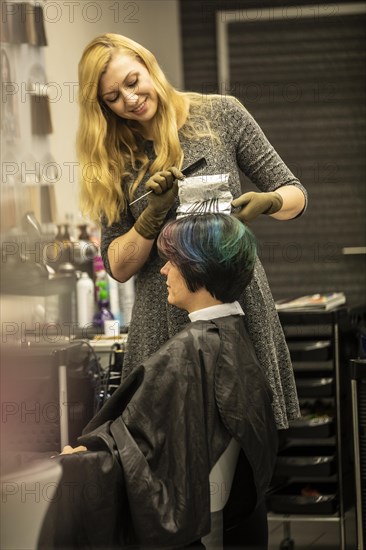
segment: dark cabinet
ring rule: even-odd
[[[280,432],[280,443],[275,472],[268,498],[269,520],[283,520],[288,535],[291,522],[302,521],[328,521],[337,522],[339,526],[339,548],[343,550],[356,548],[355,537],[356,530],[354,509],[355,503],[353,458],[352,415],[351,389],[348,370],[349,359],[360,355],[360,326],[365,325],[366,307],[349,308],[344,306],[329,312],[283,312],[279,313],[293,363],[302,417],[291,423],[289,429]]]
[[[366,537],[366,358],[360,358],[350,360],[350,371],[352,402],[352,422],[353,432],[354,454],[355,487],[356,491],[356,510],[358,550],[363,550]],[[363,333],[363,357],[366,357],[366,330]]]

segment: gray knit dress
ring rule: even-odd
[[[211,103],[203,104],[201,109],[205,109],[213,130],[220,138],[220,143],[213,143],[209,137],[193,140],[180,135],[180,140],[184,155],[184,167],[204,156],[207,162],[204,173],[208,175],[230,173],[229,185],[234,199],[242,193],[239,177],[240,170],[263,192],[272,191],[283,185],[294,185],[300,188],[306,196],[306,191],[277,154],[252,116],[235,98],[227,96],[216,96]],[[299,408],[292,366],[288,350],[265,273],[261,263],[257,260],[253,278],[241,297],[240,302],[245,313],[246,324],[259,361],[267,375],[273,391],[273,407],[278,428],[288,428],[288,421],[299,416]],[[149,259],[136,276],[136,293],[122,375],[123,380],[136,367],[159,348],[166,340],[178,332],[189,320],[186,312],[168,304],[165,278],[159,273],[163,262],[158,256],[154,243]],[[113,240],[131,229],[135,221],[147,205],[147,199],[143,199],[130,207],[121,216],[120,221],[108,226],[102,225],[101,252],[106,269],[110,273],[107,250]],[[134,199],[145,192],[144,185],[151,174],[147,174],[136,191]],[[146,151],[149,158],[153,159],[155,155],[152,142],[146,142]],[[174,217],[177,204],[168,214],[167,219]]]

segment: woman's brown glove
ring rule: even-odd
[[[280,194],[275,192],[260,193],[256,192],[248,192],[235,199],[231,203],[233,207],[241,207],[240,211],[233,214],[236,217],[243,222],[251,222],[261,214],[272,214],[279,211],[282,208],[283,200]]]
[[[178,184],[177,179],[184,180],[184,176],[181,171],[174,167],[167,170],[158,172],[148,180],[145,186],[148,191],[154,191],[148,195],[148,205],[136,221],[134,225],[135,230],[143,237],[147,239],[153,239],[157,237],[168,212],[173,205],[178,194]]]

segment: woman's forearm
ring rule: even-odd
[[[108,248],[108,258],[112,275],[117,280],[121,282],[125,282],[138,272],[145,263],[150,253],[154,240],[152,239],[146,239],[139,234],[133,227],[131,230],[112,241]]]
[[[302,191],[297,187],[293,185],[286,185],[276,189],[276,193],[280,194],[283,200],[283,204],[281,209],[277,212],[271,215],[274,218],[281,220],[287,220],[295,217],[304,209],[305,205],[305,197]]]

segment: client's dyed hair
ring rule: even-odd
[[[207,289],[216,299],[227,303],[238,299],[243,291],[250,281],[253,273],[256,257],[256,246],[254,236],[250,230],[236,218],[230,215],[209,213],[211,214],[191,215],[167,223],[161,231],[157,242],[159,254],[164,260],[169,261],[177,267],[182,275],[190,291],[194,292],[203,287]]]

